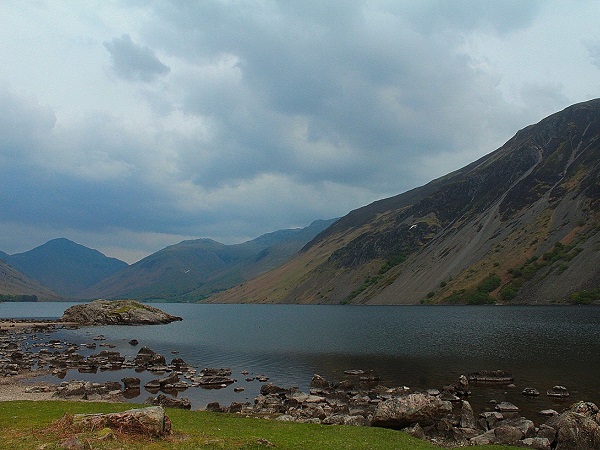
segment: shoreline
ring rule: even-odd
[[[252,402],[234,402],[229,406],[221,406],[218,402],[210,403],[205,411],[236,413],[246,416],[270,417],[274,420],[332,425],[377,426],[402,430],[416,437],[436,443],[444,442],[453,448],[468,443],[492,444],[508,444],[513,442],[500,442],[495,430],[510,430],[520,443],[530,447],[528,440],[536,438],[548,442],[547,449],[556,438],[562,418],[576,414],[583,408],[597,411],[596,405],[571,399],[562,414],[551,409],[543,420],[531,417],[509,402],[494,403],[493,411],[474,411],[469,401],[471,386],[490,381],[508,387],[513,375],[498,371],[484,371],[460,376],[456,382],[436,389],[426,389],[403,387],[390,388],[379,384],[379,377],[369,371],[350,370],[343,372],[349,376],[338,382],[330,382],[315,374],[307,394],[295,388],[281,387],[271,383],[262,384],[259,395]],[[46,345],[30,344],[32,348],[41,348],[38,353],[29,353],[30,347],[21,344],[27,334],[46,336],[34,340],[46,340],[53,331],[79,325],[57,321],[23,320],[4,319],[0,321],[0,352],[4,360],[4,376],[0,378],[0,402],[19,401],[99,401],[124,404],[129,383],[135,381],[138,396],[141,388],[139,378],[121,378],[122,383],[116,382],[97,383],[78,381],[64,382],[57,384],[36,380],[37,377],[77,368],[82,369],[91,367],[118,370],[126,367],[149,371],[158,377],[150,389],[150,382],[143,385],[144,390],[159,396],[149,398],[143,403],[167,407],[190,409],[192,403],[186,398],[171,397],[161,394],[211,383],[222,388],[237,381],[231,378],[231,369],[208,369],[198,370],[176,357],[170,364],[165,357],[144,346],[133,360],[125,360],[118,351],[103,350],[86,358],[75,352],[81,346],[96,350],[96,344],[71,344],[50,339]],[[403,415],[416,407],[429,411],[426,421],[418,414],[408,417],[396,417],[399,410]],[[549,427],[547,423],[554,424],[557,428]]]
[[[39,382],[25,383],[24,380],[33,380],[37,377],[48,374],[49,372],[34,371],[9,377],[0,378],[0,402],[25,400],[30,401],[38,401],[59,400],[53,396],[57,385],[51,383]]]
[[[26,329],[31,328],[32,332],[36,331],[40,331],[44,329],[72,327],[79,327],[80,324],[73,322],[62,322],[57,319],[54,320],[24,319],[0,319],[0,332],[18,329],[22,331],[26,331]]]

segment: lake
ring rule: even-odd
[[[51,337],[79,344],[90,342],[92,337],[101,334],[125,356],[133,358],[139,348],[127,344],[133,338],[170,359],[176,355],[198,369],[206,367],[230,367],[238,382],[224,389],[214,390],[191,388],[179,395],[191,399],[194,409],[204,408],[211,400],[226,405],[233,401],[253,401],[261,386],[257,381],[245,382],[242,371],[269,376],[271,382],[284,387],[296,386],[308,393],[311,378],[316,372],[331,381],[339,381],[347,369],[373,370],[380,376],[382,385],[438,388],[456,381],[459,375],[481,370],[504,370],[514,374],[516,387],[474,387],[470,400],[476,410],[491,409],[490,400],[509,401],[520,407],[532,420],[539,410],[549,408],[560,410],[566,406],[564,402],[547,397],[544,392],[556,384],[566,386],[572,395],[567,404],[581,399],[600,403],[600,308],[583,306],[369,306],[158,304],[162,310],[183,317],[183,321],[165,325],[128,327],[124,326],[87,327],[53,333]],[[58,318],[70,303],[0,303],[0,318]],[[70,370],[67,379],[117,380],[130,375],[141,377],[143,383],[156,376],[146,372],[137,375],[132,369],[87,375]],[[524,387],[535,387],[543,394],[536,398],[525,397],[520,393]],[[142,391],[142,395],[132,401],[142,402],[149,394]],[[245,387],[242,393],[233,392],[235,386]],[[56,382],[61,380],[48,376],[45,380]]]

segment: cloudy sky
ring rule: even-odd
[[[357,207],[405,191],[462,166],[499,147],[518,130],[571,104],[600,96],[600,2],[580,0],[411,0],[251,0],[140,0],[116,1],[2,0],[0,8],[0,250],[10,253],[25,251],[56,237],[65,237],[131,263],[148,254],[187,238],[209,237],[225,243],[240,242],[277,229],[308,225],[313,219],[338,217]]]

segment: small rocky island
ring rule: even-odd
[[[73,306],[67,309],[59,320],[59,322],[66,322],[84,325],[138,325],[165,324],[182,320],[182,318],[168,314],[157,308],[132,300],[103,300],[99,299],[86,304],[81,304]]]

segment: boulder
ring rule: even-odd
[[[548,420],[547,425],[556,430],[555,450],[591,450],[600,448],[600,428],[598,414],[593,412],[598,408],[592,403],[584,402],[580,402],[573,405],[564,412],[559,415]]]
[[[166,364],[166,360],[164,356],[160,354],[145,346],[142,346],[134,359],[134,364],[137,366],[142,367],[157,366]]]
[[[514,381],[514,377],[509,373],[500,370],[488,371],[484,370],[468,374],[468,382],[476,384],[509,384]]]
[[[526,387],[522,392],[523,395],[528,396],[539,396],[540,394],[538,390],[534,388],[530,387]]]
[[[539,450],[551,450],[551,443],[548,439],[540,437],[536,437],[534,438],[526,438],[518,442],[519,446],[524,446],[532,449]]]
[[[90,303],[75,305],[67,309],[59,320],[61,322],[68,322],[89,325],[135,325],[164,324],[183,319],[180,317],[174,316],[164,312],[157,308],[132,300],[96,300]]]
[[[188,398],[184,398],[180,399],[169,396],[160,393],[157,397],[148,397],[144,403],[159,406],[170,408],[191,409],[191,403]]]
[[[555,386],[551,389],[547,391],[547,396],[555,397],[560,398],[566,398],[570,395],[567,389],[563,386],[558,385],[556,386]]]
[[[518,412],[519,408],[513,404],[509,402],[502,402],[498,404],[497,404],[495,408],[498,411],[502,413]]]
[[[139,378],[135,377],[125,377],[120,380],[123,382],[124,388],[125,389],[139,388],[141,381]]]
[[[82,399],[103,399],[112,397],[121,393],[121,384],[117,382],[95,383],[88,381],[73,380],[68,382],[62,382],[53,395],[53,397],[66,398],[71,398],[76,397]]]
[[[312,378],[310,386],[313,388],[329,388],[329,383],[321,376],[317,374],[314,374],[313,378]]]
[[[462,401],[461,407],[460,418],[460,428],[469,428],[473,429],[477,428],[477,424],[472,407],[468,401]]]
[[[452,412],[452,407],[451,403],[429,395],[420,393],[406,395],[402,397],[389,399],[382,402],[377,406],[371,424],[374,426],[398,429],[406,428],[418,423],[422,426],[432,425]]]
[[[263,395],[276,394],[285,393],[289,392],[289,389],[277,386],[272,383],[268,383],[261,386],[260,393]]]
[[[107,414],[75,414],[73,417],[73,425],[77,428],[85,430],[96,430],[106,428],[117,430],[122,433],[156,437],[163,437],[171,434],[171,422],[162,407],[158,406],[145,408],[128,410],[123,412]]]

